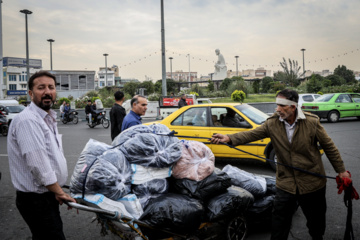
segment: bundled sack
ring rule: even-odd
[[[203,219],[204,209],[200,202],[187,196],[177,194],[169,193],[160,196],[157,198],[151,199],[149,203],[145,209],[143,214],[140,219],[146,223],[156,228],[164,229],[173,232],[181,234],[185,233],[190,233],[197,230],[201,223]]]
[[[265,176],[266,184],[266,195],[271,195],[276,194],[276,179],[275,177]]]
[[[131,164],[132,174],[132,184],[141,184],[154,179],[162,179],[170,177],[172,172],[172,167],[162,168],[158,168],[146,167],[139,165],[135,164]]]
[[[121,145],[119,148],[124,154],[128,160],[132,164],[138,164],[147,167],[165,168],[170,166],[177,161],[178,161],[181,156],[181,146],[178,139],[174,137],[164,136],[159,136],[154,134],[148,133],[144,133],[142,134],[138,134]]]
[[[210,198],[220,194],[226,192],[231,185],[231,179],[226,173],[216,169],[211,175],[201,181],[196,181],[188,179],[178,179],[172,178],[170,182],[172,191],[181,194],[187,195],[191,197],[205,201],[209,200]]]
[[[83,150],[75,167],[70,183],[70,190],[72,194],[83,193],[83,189],[86,194],[95,194],[99,193],[111,199],[116,200],[129,193],[131,189],[131,170],[130,165],[124,156],[122,152],[117,149],[112,149],[109,145],[90,139]],[[85,189],[84,186],[84,180],[85,182]]]
[[[153,180],[146,182],[142,184],[132,186],[132,191],[139,199],[142,207],[145,208],[150,200],[150,199],[155,198],[161,195],[162,194],[167,193],[169,188],[169,185],[166,179],[153,179]]]
[[[253,195],[244,189],[234,186],[232,186],[227,189],[227,192],[217,196],[213,198],[207,203],[206,210],[207,221],[216,221],[222,219],[227,219],[240,213],[248,208],[254,201]]]
[[[272,208],[275,196],[276,195],[267,195],[269,196],[265,196],[254,201],[253,205],[247,209],[248,214],[249,213],[252,213],[257,214],[265,212],[267,210]]]
[[[130,213],[133,218],[138,219],[140,218],[143,213],[143,209],[141,205],[139,200],[135,194],[129,194],[116,201],[123,204],[128,212]]]
[[[266,181],[264,177],[258,176],[255,175],[242,170],[236,167],[234,167],[230,165],[227,165],[221,170],[225,172],[230,176],[232,185],[237,186],[243,188],[253,194],[255,198],[264,196],[266,192]]]
[[[180,179],[185,178],[197,181],[200,181],[207,177],[214,171],[215,157],[210,148],[204,144],[200,142],[194,141],[181,140],[180,142],[182,145],[182,151],[181,158],[176,163],[173,168],[173,172],[172,175],[176,178]]]

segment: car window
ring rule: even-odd
[[[212,120],[211,125],[217,127],[225,127],[244,128],[248,128],[252,126],[234,110],[230,108],[221,107],[223,108],[221,108],[217,107],[213,107],[215,108],[211,108]]]
[[[322,95],[314,95],[315,99],[317,99]]]
[[[347,94],[340,94],[336,100],[335,102],[338,103],[348,103],[352,102],[349,95]]]
[[[188,125],[195,126],[207,126],[206,122],[207,118],[207,114],[205,106],[204,108],[191,108],[186,111],[183,113],[172,122],[171,125],[180,126],[190,126]]]
[[[312,102],[314,99],[312,95],[305,95],[303,96],[302,97],[303,101],[306,102]]]
[[[360,103],[360,95],[358,94],[351,94],[351,96],[354,102],[359,103]]]
[[[20,113],[23,109],[24,111],[25,107],[21,105],[17,106],[6,106],[7,111],[10,113]]]
[[[259,125],[265,122],[266,120],[269,116],[263,112],[249,105],[245,104],[236,106],[234,107],[238,109],[238,110],[248,118],[255,123]]]
[[[316,99],[316,102],[327,102],[335,95],[333,94],[325,94]]]

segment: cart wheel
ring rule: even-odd
[[[247,232],[247,226],[244,217],[240,216],[239,216],[237,217],[236,217],[232,220],[229,222],[227,230],[227,239],[230,240],[244,240]]]

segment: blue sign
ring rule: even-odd
[[[8,90],[7,93],[8,96],[13,95],[27,95],[27,90]]]

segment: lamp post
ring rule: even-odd
[[[51,39],[47,39],[48,42],[50,42],[50,58],[51,72],[53,70],[52,57],[52,43],[56,40]]]
[[[3,91],[3,52],[2,35],[2,0],[0,0],[0,99],[3,99],[4,96]]]
[[[300,50],[303,52],[303,68],[304,78],[305,76],[305,69],[304,56],[304,51],[307,50],[303,48],[303,49]]]
[[[22,9],[24,10],[20,10],[20,12],[25,14],[25,18],[26,32],[26,61],[27,77],[27,83],[28,81],[30,76],[29,65],[29,55],[28,38],[28,25],[27,16],[28,14],[32,14],[32,12],[26,9]],[[30,96],[31,95],[27,94],[27,100],[30,101]]]
[[[236,60],[236,76],[238,76],[238,60],[239,56],[235,56]]]
[[[171,75],[171,79],[173,79],[172,70],[172,61],[173,57],[169,57],[170,61],[170,67]]]
[[[189,87],[191,87],[190,83],[191,79],[191,75],[190,66],[190,54],[188,54],[188,58],[189,68]]]
[[[104,53],[103,56],[105,56],[105,88],[107,85],[107,56],[110,54]]]
[[[162,95],[165,96],[167,95],[167,91],[166,76],[166,65],[165,46],[165,36],[164,17],[164,4],[163,0],[161,0],[161,43],[162,61]]]

